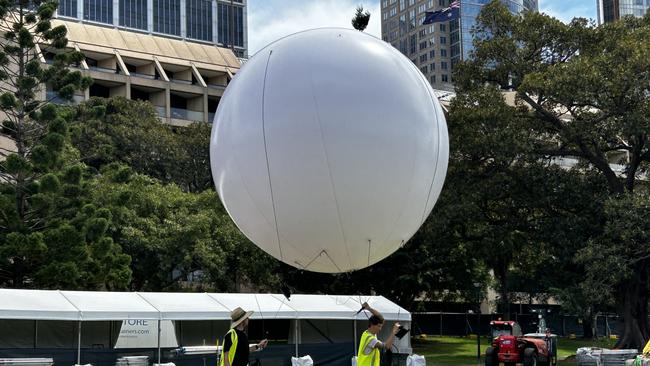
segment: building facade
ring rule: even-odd
[[[243,58],[247,57],[247,0],[61,0],[57,13],[58,17],[65,20],[105,26],[110,26],[123,30],[144,33],[231,48],[236,55]]]
[[[423,73],[434,88],[444,90],[453,90],[452,69],[454,64],[462,59],[467,58],[472,48],[472,39],[470,31],[476,22],[476,18],[482,8],[490,0],[459,0],[460,6],[460,19],[453,21],[422,25],[426,12],[436,11],[448,7],[453,0],[381,0],[381,17],[382,39],[390,43],[408,57]],[[512,12],[517,14],[527,10],[532,11],[538,11],[538,0],[501,0]]]
[[[94,80],[90,88],[75,95],[72,102],[77,103],[93,97],[122,97],[150,102],[161,120],[171,125],[186,126],[196,121],[212,123],[219,102],[228,83],[239,69],[241,63],[230,48],[216,47],[210,44],[206,44],[106,27],[58,19],[53,22],[53,26],[63,25],[67,28],[68,48],[83,52],[85,59],[76,68]],[[38,48],[38,57],[44,65],[52,63],[57,52],[62,51],[41,43]],[[56,103],[69,103],[59,99],[50,85],[45,85],[40,98]]]
[[[641,17],[645,15],[650,6],[650,0],[597,0],[598,18],[599,24],[602,24],[615,21],[625,16],[629,15],[637,17]]]

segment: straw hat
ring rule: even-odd
[[[231,328],[235,328],[246,319],[250,317],[253,313],[253,311],[249,311],[247,312],[242,309],[243,308],[237,307],[231,313]]]

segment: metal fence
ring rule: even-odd
[[[490,321],[503,318],[503,314],[452,313],[446,312],[413,312],[412,317],[412,331],[414,335],[420,334],[452,336],[463,336],[474,334],[488,335],[490,327]],[[545,319],[546,325],[555,334],[562,336],[574,335],[580,338],[583,334],[583,325],[581,320],[578,316],[558,315],[546,315]],[[623,319],[615,315],[598,315],[596,319],[596,336],[621,335],[623,330]],[[538,314],[521,314],[513,313],[510,318],[519,323],[525,333],[530,333],[538,331]]]

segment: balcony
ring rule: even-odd
[[[174,83],[178,83],[190,85],[194,84],[191,82],[193,81],[179,79],[175,79],[171,78],[170,81],[170,82]]]
[[[78,104],[84,101],[84,97],[79,95],[74,95],[71,101],[66,100],[58,96],[58,93],[54,91],[47,91],[46,94],[46,100],[50,102],[55,104],[66,105]]]
[[[156,79],[156,76],[151,74],[140,73],[131,71],[129,73],[132,77],[136,77],[150,79]]]
[[[186,109],[178,108],[171,108],[171,118],[192,121],[203,121],[204,112],[193,111]]]
[[[96,66],[89,66],[89,68],[90,70],[102,72],[116,74],[114,73],[118,73],[118,70],[116,69],[107,68]]]
[[[166,118],[166,108],[163,106],[154,106],[154,110],[155,109],[158,116],[162,118]]]
[[[209,83],[207,84],[208,88],[210,88],[220,90],[225,90],[226,86],[227,85],[215,84],[209,84]]]

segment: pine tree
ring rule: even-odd
[[[21,287],[29,280],[25,276],[31,264],[47,249],[42,230],[55,213],[54,194],[70,187],[60,181],[66,149],[67,121],[58,108],[44,98],[47,84],[64,100],[70,100],[76,91],[86,89],[92,81],[77,71],[72,71],[68,66],[81,62],[83,55],[78,52],[64,51],[67,43],[65,26],[52,27],[51,22],[58,4],[55,0],[0,0],[0,116],[2,123],[0,134],[0,273],[4,283],[16,287]],[[41,49],[55,54],[53,62],[45,66]]]
[[[363,31],[365,30],[368,24],[370,19],[370,15],[371,15],[369,11],[364,11],[364,10],[363,6],[358,6],[356,10],[355,16],[352,19],[352,25],[356,30]]]

